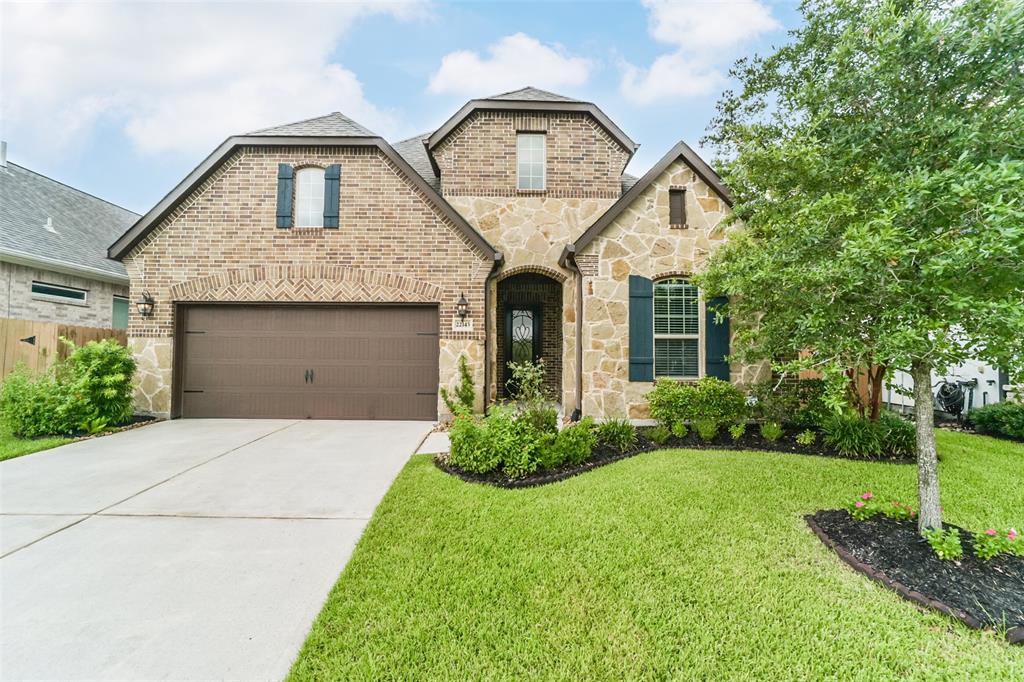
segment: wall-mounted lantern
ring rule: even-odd
[[[459,317],[463,320],[467,317],[468,313],[468,302],[465,297],[464,294],[460,294],[460,298],[457,304],[457,312]]]
[[[138,310],[142,317],[147,318],[151,317],[153,313],[155,305],[155,301],[148,291],[142,293],[142,298],[136,304]]]

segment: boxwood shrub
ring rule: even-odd
[[[740,389],[728,382],[712,377],[705,377],[695,382],[681,382],[669,379],[660,379],[656,382],[655,387],[647,396],[651,410],[651,416],[662,424],[670,428],[678,422],[693,422],[697,420],[712,422],[718,427],[746,420],[749,415],[746,397]]]
[[[1019,439],[1024,439],[1024,403],[1006,402],[1001,402],[970,410],[967,415],[967,422],[978,433],[1001,436]]]

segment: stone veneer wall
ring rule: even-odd
[[[200,301],[269,302],[393,302],[416,301],[440,303],[440,385],[451,386],[457,382],[457,357],[465,352],[480,387],[483,382],[483,340],[484,280],[491,266],[487,258],[461,234],[389,160],[375,148],[325,147],[286,148],[248,147],[236,151],[124,259],[131,278],[133,300],[148,290],[157,301],[153,317],[144,320],[134,308],[130,311],[129,338],[139,362],[138,410],[165,416],[171,408],[171,365],[173,354],[174,302]],[[275,225],[277,163],[305,166],[342,165],[339,229],[307,228],[277,229]],[[456,303],[463,292],[469,303],[474,331],[452,331]],[[447,412],[439,396],[439,413]]]
[[[7,262],[0,262],[0,317],[16,319],[56,322],[72,325],[102,328],[112,328],[113,296],[128,296],[128,286],[35,268]],[[87,290],[86,303],[56,301],[32,294],[31,288],[33,280]]]
[[[601,418],[626,417],[637,419],[649,419],[649,407],[644,396],[652,387],[652,383],[628,381],[629,336],[628,331],[628,277],[632,274],[654,279],[672,276],[687,276],[699,270],[710,253],[724,241],[727,232],[719,225],[729,211],[728,206],[679,158],[649,187],[600,235],[584,248],[577,259],[584,271],[583,414]],[[686,227],[669,228],[669,188],[684,188],[686,192]],[[732,382],[756,381],[767,370],[761,365],[739,366],[734,363],[731,368]],[[704,321],[702,302],[701,325]]]

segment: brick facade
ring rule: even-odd
[[[434,157],[441,171],[442,193],[446,196],[504,197],[535,196],[558,198],[618,198],[620,191],[620,177],[631,153],[607,134],[588,113],[535,113],[527,114],[505,111],[477,111],[468,117],[434,149]],[[517,132],[544,132],[546,137],[546,185],[543,191],[517,189],[517,155],[516,136]]]
[[[128,286],[45,270],[7,262],[0,262],[0,317],[17,319],[47,321],[87,327],[108,328],[112,327],[113,300],[115,296],[128,296]],[[33,281],[72,287],[88,291],[84,303],[59,301],[33,294],[31,288]]]
[[[131,278],[133,298],[147,290],[157,301],[153,317],[145,319],[131,309],[129,339],[141,363],[137,403],[140,410],[161,415],[169,413],[175,302],[218,300],[240,302],[387,302],[420,301],[440,304],[441,385],[451,385],[457,378],[453,365],[462,352],[470,358],[479,387],[484,383],[482,362],[484,281],[491,264],[379,149],[366,147],[304,148],[245,147],[236,151],[123,259]],[[275,224],[278,163],[302,166],[342,165],[339,229],[307,228],[277,229]],[[473,332],[452,332],[456,302],[464,293],[476,324]]]

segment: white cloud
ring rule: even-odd
[[[650,10],[650,34],[655,40],[674,46],[675,51],[661,55],[647,68],[638,67],[628,62],[623,62],[620,90],[627,99],[641,105],[662,101],[709,94],[726,82],[721,66],[733,57],[732,49],[764,33],[780,29],[781,25],[772,15],[770,9],[759,0],[733,0],[716,2],[705,0],[643,0],[643,4]]]
[[[473,51],[455,51],[443,57],[440,67],[430,80],[429,91],[436,93],[450,93],[483,96],[531,85],[542,88],[570,87],[583,85],[589,77],[592,65],[589,59],[571,55],[560,45],[542,43],[522,32],[505,37],[487,48],[487,58]]]
[[[650,9],[650,34],[657,40],[692,51],[727,48],[765,32],[781,28],[781,24],[771,15],[771,10],[758,0],[730,0],[726,2],[713,2],[697,0],[644,0],[644,5]]]
[[[356,74],[330,62],[330,53],[359,16],[383,12],[404,20],[423,14],[422,3],[367,3],[301,5],[211,3],[145,3],[5,4],[3,32],[3,117],[7,134],[31,137],[56,152],[93,133],[100,125],[112,125],[124,131],[142,152],[205,151],[232,134],[340,110],[379,133],[387,134],[395,125],[394,116],[368,102]]]

